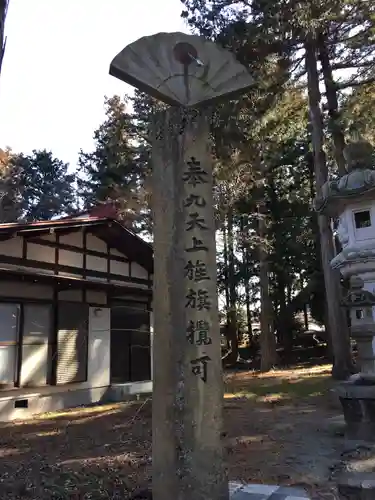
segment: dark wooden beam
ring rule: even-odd
[[[54,272],[56,275],[56,267],[55,263],[48,263],[31,259],[26,260],[11,256],[0,255],[0,262],[13,265],[33,268],[37,268]],[[112,273],[110,276],[111,281],[116,281],[128,283],[140,284],[150,286],[149,280],[138,278],[120,275]],[[82,276],[82,269],[72,266],[58,264],[57,271],[67,273],[78,276]],[[86,269],[86,278],[92,277],[101,278],[106,281],[108,277],[106,272]]]
[[[31,238],[28,240],[30,243],[34,243],[43,246],[55,248],[56,246],[60,249],[74,252],[79,253],[84,255],[88,255],[100,257],[107,259],[108,253],[106,252],[101,252],[96,250],[92,250],[87,248],[87,232],[84,230],[83,235],[84,242],[82,247],[59,242],[54,242],[46,240],[36,237]],[[116,256],[111,255],[111,259],[115,261],[126,263],[129,261],[126,257]]]

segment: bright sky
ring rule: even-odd
[[[110,61],[123,47],[140,37],[162,31],[188,31],[179,15],[183,7],[180,0],[10,0],[9,8],[5,26],[7,43],[0,79],[0,147],[10,146],[14,151],[28,153],[35,149],[45,148],[52,151],[55,156],[75,167],[80,148],[88,152],[93,146],[92,133],[104,118],[104,96],[123,95],[131,90],[128,86],[108,74]]]

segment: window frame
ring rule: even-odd
[[[25,389],[46,387],[52,385],[53,356],[52,351],[53,328],[54,322],[54,304],[49,301],[33,301],[25,300],[20,302],[21,314],[20,339],[18,350],[19,352],[19,365],[17,368],[18,383],[16,387]],[[41,345],[39,344],[24,343],[25,329],[25,309],[30,306],[43,307],[48,307],[49,311],[49,320],[47,342],[46,372],[45,384],[24,384],[22,380],[23,352],[25,346],[34,345]]]
[[[0,383],[0,391],[4,391],[18,387],[19,380],[20,348],[21,342],[22,320],[22,307],[17,300],[2,301],[1,299],[0,305],[13,305],[18,307],[18,313],[16,327],[16,341],[6,342],[0,342],[0,346],[14,346],[15,350],[15,357],[13,377],[13,383]]]
[[[89,348],[89,314],[90,304],[85,302],[61,301],[57,301],[55,309],[54,334],[55,348],[55,359],[52,365],[53,370],[52,373],[52,379],[53,383],[51,385],[58,387],[62,387],[77,384],[82,384],[88,382],[88,370]],[[83,347],[84,357],[84,367],[83,372],[84,374],[81,380],[64,382],[58,382],[58,362],[59,352],[58,348],[59,342],[58,338],[59,332],[59,320],[58,322],[59,306],[62,305],[68,305],[70,304],[77,306],[81,306],[86,308],[87,315],[85,320],[86,324],[85,332],[84,336],[85,344]]]
[[[111,383],[115,384],[130,383],[137,383],[148,382],[152,380],[152,361],[151,363],[152,351],[151,310],[149,301],[119,299],[115,298],[109,304],[111,312],[111,328],[110,326],[111,338],[110,350],[112,358],[112,331],[117,330],[128,336],[127,349],[126,355],[128,365],[126,368],[126,375],[121,381],[113,379],[112,370],[112,359],[110,362],[110,369]],[[121,308],[139,311],[147,314],[147,329],[143,330],[128,328],[124,325],[124,328],[113,328],[112,323],[112,313],[115,308]],[[135,356],[132,349],[138,347],[147,350],[149,361],[149,366],[148,368],[149,378],[135,379],[133,368],[135,362],[134,360]],[[137,343],[133,338],[138,333],[143,333],[148,336],[148,345],[143,346]]]
[[[48,299],[29,299],[0,296],[0,304],[13,304],[19,307],[19,311],[17,327],[17,342],[14,344],[16,349],[14,382],[10,384],[0,384],[0,394],[6,391],[10,391],[22,389],[26,390],[31,389],[39,389],[52,386],[59,387],[75,384],[81,384],[88,381],[88,361],[89,339],[89,333],[88,329],[85,338],[85,357],[83,362],[85,363],[85,376],[83,381],[62,383],[57,384],[56,376],[57,370],[58,346],[57,342],[58,326],[57,321],[58,307],[60,303],[69,304],[77,304],[77,302],[71,301],[60,301]],[[50,321],[48,339],[47,364],[47,370],[46,383],[39,385],[31,384],[21,385],[22,358],[24,329],[24,311],[25,307],[33,305],[38,306],[46,306],[50,308]],[[81,304],[85,305],[89,311],[90,304],[82,302]]]
[[[374,238],[374,232],[375,228],[374,225],[375,220],[372,206],[367,207],[359,208],[352,210],[352,223],[356,241],[361,241]],[[356,225],[356,214],[360,213],[363,212],[368,212],[370,216],[370,225],[365,227],[358,228]]]

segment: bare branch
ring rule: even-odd
[[[341,90],[353,87],[357,87],[363,85],[374,83],[375,83],[375,77],[370,77],[370,78],[360,81],[356,81],[352,80],[344,83],[338,84],[337,83],[337,87],[340,91]]]

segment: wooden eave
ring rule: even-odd
[[[102,281],[94,281],[83,278],[57,275],[22,269],[17,269],[1,268],[0,266],[0,271],[2,278],[8,278],[15,281],[23,281],[32,283],[36,283],[48,285],[54,284],[59,290],[76,289],[81,289],[104,290],[113,291],[117,293],[130,293],[133,295],[151,295],[151,289],[128,286],[115,283],[110,283]]]
[[[0,224],[0,242],[19,235],[28,238],[35,237],[50,233],[63,234],[81,230],[85,228],[92,234],[96,236],[105,242],[111,247],[122,253],[132,261],[137,263],[151,274],[153,273],[153,250],[152,246],[116,220],[108,218],[87,217],[83,218],[59,219],[60,220],[25,223],[20,223]]]

